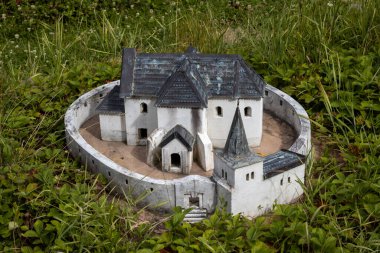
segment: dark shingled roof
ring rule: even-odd
[[[185,53],[179,54],[135,53],[135,49],[123,49],[123,59],[120,97],[156,97],[161,88],[183,63],[186,58],[189,62],[189,67],[196,69],[205,86],[205,89],[209,98],[215,97],[234,98],[252,98],[257,99],[263,97],[265,83],[259,75],[253,70],[249,68],[242,58],[238,55],[208,54],[198,54],[194,48],[190,48]]]
[[[177,139],[186,146],[186,148],[190,151],[192,151],[195,140],[195,139],[189,131],[185,129],[182,125],[178,124],[170,130],[163,138],[160,144],[158,145],[162,148],[163,147],[176,138]]]
[[[179,107],[202,108],[207,107],[207,94],[205,89],[205,85],[197,70],[194,66],[190,66],[189,60],[185,59],[182,64],[168,79],[158,92],[156,106],[161,107]]]
[[[282,150],[270,155],[269,155],[264,158],[263,167],[264,180],[265,179],[266,179],[282,173],[285,171],[292,169],[305,163],[306,157],[297,153],[290,151],[286,150]]]
[[[222,152],[217,152],[217,155],[223,159],[231,168],[238,168],[248,166],[248,165],[262,161],[262,158],[258,156],[251,151],[249,147],[244,128],[243,123],[241,116],[239,107],[237,107],[235,113],[228,137],[224,148]]]
[[[119,97],[120,87],[119,85],[116,85],[104,98],[102,102],[97,106],[96,110],[97,112],[114,113],[124,113],[124,101],[123,99]]]

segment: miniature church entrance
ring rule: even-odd
[[[172,154],[171,155],[171,167],[176,167],[181,168],[181,157],[178,153],[174,153]]]
[[[193,193],[191,194],[185,194],[184,205],[185,208],[203,208],[203,194],[201,193]]]
[[[195,207],[199,208],[200,206],[200,202],[199,197],[191,197],[190,195],[189,200],[189,207]]]

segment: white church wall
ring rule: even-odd
[[[179,124],[186,128],[195,138],[198,132],[204,132],[207,127],[207,122],[205,122],[206,114],[205,109],[181,108],[172,108],[159,107],[157,110],[158,123],[158,127],[170,131],[175,125]]]
[[[261,215],[273,209],[274,204],[280,204],[289,203],[301,196],[303,194],[303,190],[297,179],[303,182],[305,165],[301,165],[293,169],[289,170],[267,179],[263,180],[262,173],[260,177],[259,171],[262,171],[262,167],[258,169],[254,168],[255,174],[255,178],[252,180],[247,180],[244,183],[245,178],[244,173],[246,176],[249,172],[249,169],[244,171],[236,175],[236,178],[243,179],[243,182],[237,183],[235,188],[232,191],[232,206],[231,211],[233,214],[242,213],[247,216],[256,216]]]
[[[261,196],[258,193],[259,189],[263,187],[263,162],[259,162],[254,164],[241,168],[235,170],[235,186],[232,190],[231,199],[231,211],[233,214],[242,213],[248,216],[255,216],[259,208]],[[269,188],[265,191],[270,191],[271,189]]]
[[[101,134],[101,139],[105,141],[125,141],[126,139],[126,135],[125,128],[126,130],[125,121],[125,115],[123,114],[105,114],[101,113],[100,115],[99,113],[99,118]]]
[[[215,148],[223,148],[229,133],[230,127],[233,119],[237,104],[237,100],[219,99],[208,99],[207,118],[207,126],[208,128],[207,132]],[[219,111],[218,107],[220,107],[222,111]]]
[[[233,188],[234,186],[235,188],[235,171],[224,162],[218,155],[214,155],[214,175],[215,175],[225,180],[227,184]]]
[[[239,106],[248,143],[251,146],[259,146],[261,142],[262,133],[263,125],[263,99],[253,100],[255,99],[239,99]]]
[[[146,139],[157,127],[157,109],[155,106],[155,100],[153,99],[143,98],[145,99],[126,98],[124,102],[125,106],[125,115],[126,129],[127,145],[146,145]],[[141,137],[141,133],[145,135],[145,128],[146,130],[146,137],[142,136]],[[147,105],[144,111],[143,104]]]

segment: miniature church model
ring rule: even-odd
[[[297,180],[303,181],[305,166],[305,157],[290,151],[283,150],[265,157],[260,157],[249,148],[257,146],[261,143],[263,114],[263,102],[265,83],[259,75],[247,65],[239,55],[221,55],[201,54],[191,47],[184,53],[174,54],[138,53],[132,48],[123,49],[121,80],[97,107],[100,122],[101,138],[106,141],[121,141],[128,145],[146,145],[147,159],[146,163],[162,171],[172,173],[190,174],[194,162],[206,171],[213,171],[213,179],[218,203],[226,205],[228,211],[254,216],[260,213],[260,209],[269,207],[276,203],[288,203],[303,192]],[[286,189],[282,187],[284,180],[288,183]],[[272,180],[282,180],[279,185]]]

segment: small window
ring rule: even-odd
[[[283,185],[283,179],[281,179],[280,184],[281,185]]]
[[[142,128],[138,129],[138,135],[139,139],[146,139],[147,137],[147,129],[145,128]]]
[[[222,178],[224,178],[224,170],[222,168]]]
[[[252,115],[252,111],[251,107],[245,107],[244,109],[244,113],[246,117],[251,117]]]
[[[217,116],[222,117],[223,117],[223,112],[222,107],[218,106],[216,108],[216,112]]]
[[[148,112],[148,108],[146,103],[141,103],[140,106],[140,112],[143,113],[147,113]]]
[[[290,177],[288,177],[288,183],[292,182],[291,181]]]
[[[280,101],[280,106],[282,106],[283,105],[283,101],[281,99]]]
[[[128,183],[128,179],[127,180],[126,178],[125,183],[127,186],[129,182]]]
[[[250,173],[246,174],[246,181],[250,180],[249,179],[249,174]]]
[[[268,92],[269,91],[265,90],[265,96],[268,96]]]
[[[251,179],[254,179],[254,172],[251,172]]]
[[[227,181],[227,172],[225,172],[225,178]]]

